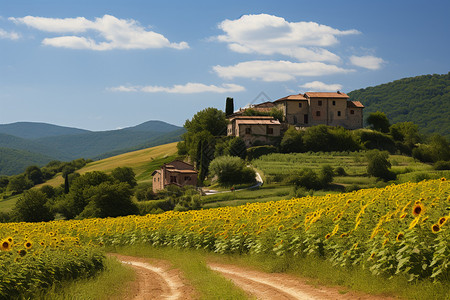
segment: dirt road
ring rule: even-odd
[[[342,287],[328,287],[312,285],[304,278],[282,273],[267,273],[233,265],[214,263],[209,263],[208,266],[213,270],[220,273],[247,293],[251,299],[255,298],[265,300],[289,300],[293,299],[304,300],[344,300],[351,299],[368,300],[395,299],[393,298],[376,296],[350,291]],[[124,299],[128,300],[130,299],[137,300],[150,299],[185,300],[198,298],[196,292],[183,277],[181,271],[176,269],[171,268],[169,262],[160,260],[150,259],[113,254],[121,262],[128,265],[135,269],[137,278],[128,289]]]
[[[164,261],[151,259],[151,263],[148,259],[114,254],[113,256],[123,263],[131,266],[136,272],[136,280],[128,290],[125,299],[142,300],[153,299],[182,300],[195,299],[195,290],[184,280],[180,271],[175,269],[171,268],[169,263]]]
[[[279,273],[266,273],[246,268],[239,267],[232,265],[227,265],[214,263],[210,263],[209,266],[211,269],[221,273],[225,277],[231,280],[251,296],[264,300],[269,299],[283,300],[287,299],[316,300],[328,299],[333,300],[344,300],[352,299],[369,300],[394,299],[392,298],[382,297],[353,292],[347,292],[345,288],[314,286],[307,283],[307,280],[291,275]]]

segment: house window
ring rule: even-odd
[[[175,176],[170,176],[170,183],[177,183],[177,177]]]
[[[316,116],[319,117],[320,117],[320,111],[316,111]]]
[[[302,107],[302,103],[300,103],[298,105],[300,109]]]
[[[334,106],[336,105],[336,101],[333,100],[332,103],[333,107]]]
[[[245,127],[245,133],[247,134],[251,134],[251,127],[247,127],[246,129]]]
[[[184,179],[186,181],[190,181],[191,179],[191,177],[189,176],[185,176]]]
[[[267,127],[267,133],[268,135],[272,135],[273,133],[273,128]]]
[[[318,106],[322,106],[322,100],[318,100]]]
[[[341,111],[338,111],[337,114],[337,116],[341,116]]]
[[[354,110],[350,110],[350,114],[354,115],[352,114],[354,114]]]

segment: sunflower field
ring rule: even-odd
[[[322,258],[338,266],[359,266],[377,274],[391,276],[400,274],[408,276],[410,280],[428,278],[448,280],[450,261],[450,181],[443,179],[393,185],[380,189],[368,189],[347,193],[252,204],[236,207],[224,207],[215,209],[181,212],[167,212],[159,215],[131,216],[117,218],[58,221],[43,223],[18,223],[0,224],[1,253],[0,278],[0,295],[6,295],[13,282],[21,282],[22,286],[40,287],[52,284],[43,279],[42,273],[51,274],[57,281],[68,277],[73,278],[82,273],[91,272],[102,268],[102,258],[101,249],[103,245],[113,246],[137,244],[168,247],[205,249],[219,253],[271,253],[278,256],[289,255],[304,256],[311,255]]]

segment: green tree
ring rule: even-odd
[[[366,122],[370,125],[372,129],[385,133],[389,132],[390,123],[385,113],[377,111],[368,115]]]
[[[235,156],[245,159],[246,157],[247,152],[247,148],[245,143],[243,139],[239,137],[235,137],[227,141],[226,146],[224,150],[224,155]]]
[[[14,210],[14,212],[18,220],[26,222],[35,222],[48,221],[53,220],[54,217],[50,210],[49,206],[47,204],[47,199],[44,193],[38,190],[30,190],[25,192],[21,198],[17,200]]]
[[[30,179],[33,183],[34,185],[39,184],[43,182],[43,175],[40,168],[36,166],[33,165],[26,168],[25,173],[29,180]]]
[[[233,98],[227,97],[226,100],[226,104],[225,113],[226,117],[227,117],[233,114],[234,110],[234,102]]]
[[[367,172],[370,176],[376,177],[386,181],[395,179],[396,177],[395,173],[394,173],[388,169],[392,166],[391,165],[388,159],[389,159],[389,153],[385,151],[373,150],[367,152],[366,157],[368,161]]]
[[[137,206],[131,200],[132,191],[129,184],[123,182],[112,184],[109,182],[103,182],[96,186],[89,187],[85,192],[85,194],[88,200],[88,204],[78,218],[92,218],[96,217],[100,218],[111,217],[124,216],[132,214],[137,214],[138,212]]]
[[[218,182],[223,185],[227,186],[235,184],[244,183],[249,183],[255,181],[255,172],[251,169],[246,167],[244,160],[238,157],[232,156],[222,156],[217,158],[216,158],[211,162],[210,167],[211,176],[217,176]]]
[[[282,139],[281,141],[280,148],[281,152],[286,153],[299,153],[304,151],[304,148],[302,136],[302,132],[298,130],[297,130],[292,126],[287,129],[287,130],[284,134]]]
[[[112,171],[111,176],[118,181],[128,183],[132,188],[136,186],[137,184],[134,171],[129,167],[117,167]]]
[[[330,184],[333,180],[334,175],[334,171],[332,167],[329,165],[324,165],[321,169],[319,175],[319,180],[321,183],[322,187],[325,187]]]
[[[7,189],[8,190],[14,194],[18,194],[22,193],[26,190],[31,189],[29,188],[33,187],[33,182],[29,179],[23,174],[15,176],[11,177],[10,177]]]
[[[318,151],[329,151],[332,145],[332,140],[333,138],[329,131],[327,125],[316,125],[318,126],[308,127],[303,135],[303,141],[306,149],[304,150],[317,152]]]

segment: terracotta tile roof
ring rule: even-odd
[[[287,100],[307,100],[304,96],[303,94],[297,94],[295,95],[290,95],[279,99],[274,101],[274,103],[277,102],[279,102]]]
[[[168,169],[167,171],[170,173],[177,173],[192,174],[196,174],[197,172],[193,170],[188,170],[172,169]]]
[[[364,105],[359,101],[348,101],[347,103],[347,107],[352,108],[364,108]]]
[[[251,108],[271,108],[275,106],[272,102],[268,101],[263,103],[253,105]]]
[[[310,98],[343,98],[347,99],[350,97],[346,94],[341,92],[308,92],[304,94]]]
[[[278,125],[282,124],[277,120],[273,119],[238,119],[237,121],[236,119],[236,124],[239,125],[243,124],[244,125]]]
[[[231,119],[229,120],[236,120],[234,119],[241,120],[270,120],[274,118],[271,116],[249,116],[237,115],[229,118]]]

